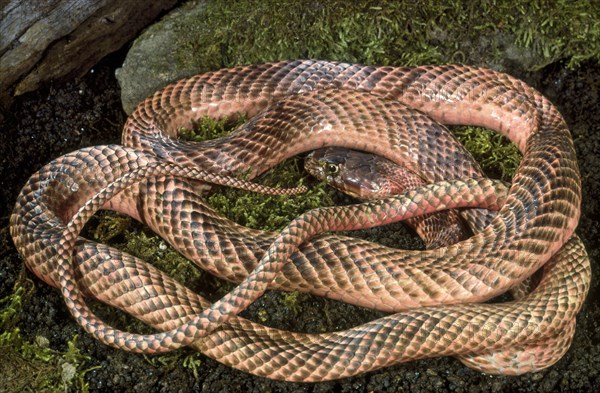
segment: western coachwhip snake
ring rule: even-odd
[[[305,160],[305,169],[312,175],[346,194],[362,200],[373,200],[387,198],[427,184],[427,180],[422,177],[419,172],[411,169],[411,163],[405,163],[401,166],[391,161],[370,154],[348,149],[331,147],[312,151]],[[429,249],[451,245],[465,239],[469,236],[469,232],[463,221],[459,212],[452,210],[448,210],[407,220],[406,223],[414,228]],[[473,223],[473,229],[476,233],[484,229],[494,216],[491,211],[470,209],[464,212],[465,218]],[[464,159],[468,160],[469,154],[457,140],[455,148]],[[472,175],[484,177],[483,171],[478,171]],[[477,169],[477,163],[472,158],[472,167]]]
[[[432,66],[412,68],[375,67],[322,61],[292,61],[230,69],[199,75],[169,86],[141,103],[124,126],[123,145],[86,148],[58,158],[33,175],[22,190],[11,217],[11,234],[28,267],[44,281],[61,289],[69,310],[84,329],[111,346],[151,354],[189,344],[222,362],[257,375],[295,381],[316,381],[342,378],[408,360],[454,354],[483,371],[517,374],[550,366],[565,352],[571,339],[575,318],[589,289],[590,264],[580,239],[573,234],[580,215],[580,180],[572,140],[563,118],[547,99],[521,81],[495,71],[459,66]],[[437,183],[386,201],[305,213],[277,236],[239,227],[210,211],[196,195],[197,179],[209,181],[247,171],[252,178],[289,156],[325,146],[335,145],[370,152],[400,163],[408,156],[423,170]],[[122,211],[147,224],[186,256],[218,276],[241,283],[231,295],[212,305],[154,268],[127,254],[76,236],[92,212],[103,207]],[[275,330],[234,316],[267,289],[301,290],[391,312],[405,311],[341,332],[309,335]],[[305,243],[304,239],[319,232],[377,225],[376,220],[389,221],[442,208],[469,207],[500,208],[496,218],[482,232],[453,246],[427,251],[395,250],[360,240],[323,234]],[[501,132],[519,147],[524,157],[506,197],[499,182],[469,178],[473,168],[445,149],[439,127],[432,119],[448,124],[480,125]],[[241,112],[254,117],[231,136],[195,145],[177,140],[177,131],[202,116],[232,117]],[[146,336],[121,332],[103,324],[87,307],[80,292],[120,308],[164,332]],[[503,293],[545,266],[540,285],[524,298],[501,304],[474,304]],[[459,165],[465,180],[444,181],[448,167]],[[536,353],[532,362],[520,362],[522,355]],[[414,128],[425,128],[420,138],[412,138]],[[439,149],[429,154],[429,145]]]

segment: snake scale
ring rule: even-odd
[[[41,279],[60,289],[70,312],[84,329],[109,346],[151,354],[189,345],[227,365],[264,377],[294,381],[321,381],[346,377],[406,361],[436,356],[459,356],[463,362],[482,371],[509,374],[539,370],[556,362],[569,346],[577,314],[588,291],[591,276],[589,260],[580,239],[574,233],[580,214],[580,178],[570,132],[556,108],[542,95],[518,79],[491,70],[452,65],[409,68],[377,67],[325,61],[301,60],[240,67],[202,74],[169,85],[140,104],[124,125],[123,144],[85,148],[53,160],[30,178],[18,197],[10,222],[11,235],[27,266]],[[198,195],[204,181],[251,187],[230,177],[245,172],[252,179],[289,156],[327,146],[338,146],[374,153],[399,164],[410,158],[432,183],[393,198],[345,207],[334,207],[306,212],[277,235],[237,226],[210,210]],[[124,212],[144,223],[198,265],[224,279],[240,283],[235,290],[213,305],[146,263],[121,251],[77,237],[86,220],[100,207]],[[266,327],[235,316],[268,288],[302,291],[395,313],[345,331],[319,334],[294,333]],[[499,210],[494,220],[479,233],[454,245],[425,251],[397,250],[360,240],[320,232],[369,227],[443,209],[477,207]],[[496,181],[472,177],[474,168],[455,151],[436,122],[485,126],[506,135],[521,151],[524,157],[509,189]],[[203,116],[232,118],[242,112],[251,119],[227,137],[195,144],[177,140],[178,131]],[[113,329],[97,318],[85,303],[84,296],[91,296],[128,312],[162,332],[145,336]],[[543,266],[543,275],[537,287],[524,297],[504,303],[480,303],[513,288]],[[449,167],[458,168],[458,178],[445,180]]]

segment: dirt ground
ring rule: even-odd
[[[82,369],[98,367],[84,375],[90,391],[165,392],[199,391],[204,392],[314,392],[445,391],[468,392],[491,391],[600,391],[600,308],[598,280],[594,280],[587,301],[578,317],[577,330],[573,344],[566,356],[554,366],[542,372],[516,377],[499,377],[480,374],[467,368],[456,360],[449,358],[418,361],[335,382],[304,384],[276,382],[253,376],[231,369],[203,356],[198,357],[195,367],[184,366],[185,356],[164,356],[159,359],[118,351],[97,343],[77,326],[68,313],[58,292],[26,272],[26,276],[33,281],[33,293],[24,300],[17,324],[25,341],[34,341],[39,335],[48,338],[50,348],[64,352],[75,334],[79,335],[77,346],[82,354],[90,358],[82,364]],[[14,247],[7,230],[8,218],[18,192],[29,176],[46,162],[62,154],[86,146],[119,142],[120,129],[126,117],[120,106],[119,89],[113,73],[125,57],[123,52],[107,57],[84,77],[58,86],[51,86],[18,98],[7,113],[0,117],[0,210],[0,299],[10,295],[15,282],[23,271],[23,264]],[[598,97],[600,86],[600,65],[591,62],[572,72],[555,64],[534,74],[516,74],[543,92],[560,108],[572,131],[580,164],[583,186],[582,217],[577,231],[582,238],[592,259],[594,277],[598,277],[600,258],[599,236],[600,154],[600,108]],[[308,297],[302,297],[303,310],[295,319],[304,319],[307,326],[323,316],[323,309],[328,309],[333,327],[351,325],[372,315],[362,310]],[[297,326],[297,321],[269,321],[274,326],[282,327]],[[14,378],[22,364],[15,364],[7,374],[5,379]],[[262,305],[278,302],[267,296]]]

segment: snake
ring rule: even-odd
[[[426,184],[425,180],[405,163],[401,165],[374,155],[353,150],[331,147],[313,151],[307,156],[304,166],[307,172],[349,196],[362,200],[383,199]],[[407,224],[412,227],[425,243],[427,248],[433,249],[453,244],[468,237],[469,233],[460,215],[457,211],[448,210],[429,215],[406,220]],[[457,142],[456,149],[463,147]],[[483,216],[482,221],[491,219]],[[464,218],[471,219],[472,214]],[[473,222],[474,227],[480,222]],[[468,157],[467,152],[462,153]]]
[[[580,215],[581,185],[572,139],[562,115],[543,95],[514,77],[486,69],[455,65],[408,67],[372,66],[313,60],[299,60],[238,67],[205,73],[172,84],[141,102],[125,123],[121,145],[93,146],[57,158],[32,175],[18,197],[10,221],[10,233],[27,266],[42,280],[60,289],[68,309],[82,328],[107,345],[135,352],[158,353],[189,345],[228,365],[263,377],[293,381],[323,381],[351,376],[406,361],[438,356],[459,356],[463,362],[484,372],[515,374],[546,368],[563,356],[573,335],[575,320],[589,289],[591,274],[586,250],[574,231]],[[430,183],[389,199],[348,206],[324,208],[302,214],[279,233],[270,234],[242,227],[214,213],[197,195],[207,182],[236,183],[233,179],[243,172],[250,180],[290,156],[327,146],[338,146],[376,154],[399,164],[409,158]],[[215,275],[240,284],[230,294],[212,304],[146,263],[128,254],[77,236],[86,220],[99,208],[121,211],[148,225],[184,255]],[[297,290],[394,313],[345,331],[317,334],[288,332],[262,326],[236,315],[267,289]],[[427,250],[396,250],[362,240],[322,232],[370,227],[441,210],[467,207],[499,210],[493,219],[472,237],[445,247]],[[440,123],[484,126],[508,136],[524,156],[509,188],[496,181],[475,176],[476,169],[452,147]],[[178,140],[178,130],[203,117],[234,118],[241,113],[251,119],[223,138],[197,143]],[[123,332],[104,323],[84,304],[87,295],[126,311],[161,331],[150,335]],[[517,285],[544,267],[538,287],[518,300],[501,303],[482,303]],[[452,166],[459,176],[446,179]]]

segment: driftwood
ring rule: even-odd
[[[178,0],[139,1],[135,0],[0,0],[0,104],[7,104],[12,96],[35,90],[43,83],[50,80],[58,80],[81,76],[106,55],[120,48],[156,18],[160,13],[173,7]]]

